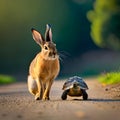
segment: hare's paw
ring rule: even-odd
[[[40,94],[36,94],[35,96],[35,100],[41,100],[42,98],[41,99]]]
[[[35,95],[35,100],[40,100],[40,97],[36,96]]]
[[[43,96],[43,100],[49,100],[51,99],[47,96]]]

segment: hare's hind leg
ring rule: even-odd
[[[36,82],[32,77],[32,76],[29,75],[28,78],[28,89],[31,94],[36,95],[38,91],[37,85]]]

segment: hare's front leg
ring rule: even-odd
[[[49,95],[51,89],[52,83],[53,85],[53,80],[49,81],[46,85],[46,88],[43,95],[43,100],[50,100]]]
[[[42,82],[40,78],[37,78],[36,81],[38,90],[36,95],[35,96],[35,100],[41,100],[43,96],[43,93],[44,91]]]

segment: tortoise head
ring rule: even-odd
[[[79,83],[78,82],[74,82],[73,84],[73,88],[78,88],[79,87]]]

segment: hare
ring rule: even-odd
[[[41,52],[38,53],[31,63],[29,68],[28,83],[28,88],[29,92],[35,96],[35,100],[50,100],[49,95],[51,88],[52,85],[54,80],[57,76],[59,72],[60,68],[59,61],[59,56],[56,47],[56,43],[55,45],[52,41],[52,31],[50,25],[47,24],[46,26],[45,39],[43,37],[39,32],[32,28],[32,30],[31,28],[33,38],[36,42],[38,44],[41,46]]]

